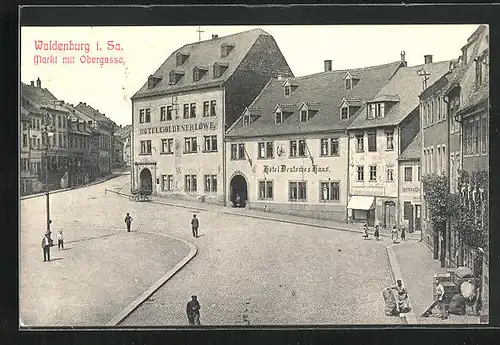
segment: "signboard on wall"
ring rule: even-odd
[[[150,127],[140,128],[139,131],[139,135],[163,133],[187,132],[217,130],[217,122],[201,122],[200,123],[177,125],[171,125]]]
[[[293,165],[286,165],[263,165],[263,171],[265,174],[272,173],[297,173],[295,172],[302,173],[327,173],[331,171],[329,166],[323,166],[313,165],[309,166],[299,165],[301,166]]]

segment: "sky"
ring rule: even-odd
[[[40,78],[42,85],[59,99],[74,105],[84,102],[105,114],[119,125],[131,124],[131,97],[173,52],[186,44],[199,41],[199,26],[165,27],[131,27],[22,27],[20,44],[21,56],[21,81],[27,84]],[[455,59],[460,56],[462,47],[479,25],[400,25],[284,26],[201,26],[201,40],[207,40],[215,33],[220,37],[259,27],[273,36],[296,77],[321,72],[324,68],[324,60],[332,60],[332,70],[338,70],[378,65],[400,60],[400,52],[405,50],[408,66],[424,64],[424,55],[431,54],[434,62]],[[84,51],[49,51],[37,49],[38,41],[68,43],[87,43],[90,48],[88,54]],[[81,62],[81,56],[123,58],[123,63],[104,64]],[[75,63],[63,63],[63,57],[74,57]],[[36,60],[37,56],[46,58],[41,62]]]

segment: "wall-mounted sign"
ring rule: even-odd
[[[204,123],[200,123],[177,125],[172,125],[152,127],[142,128],[139,129],[139,135],[146,134],[164,133],[185,132],[201,131],[214,130],[218,128],[215,122],[206,122]]]
[[[275,165],[263,165],[263,172],[267,174],[270,173],[297,173],[295,172],[303,173],[307,173],[330,172],[330,168],[327,166],[320,166],[316,165],[308,166],[302,166],[304,165],[299,166]]]
[[[402,192],[420,192],[420,187],[403,187],[402,190]]]

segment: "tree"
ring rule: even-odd
[[[422,177],[424,197],[430,220],[432,225],[434,241],[434,258],[437,259],[439,250],[439,240],[441,235],[442,241],[440,259],[442,267],[445,267],[446,229],[446,225],[450,217],[455,217],[458,213],[458,198],[459,197],[449,192],[448,180],[446,175],[429,174]]]

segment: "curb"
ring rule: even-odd
[[[386,247],[386,250],[388,257],[394,281],[401,280],[404,284],[404,281],[401,273],[399,264],[397,260],[395,252],[392,248],[396,244],[391,244]],[[415,312],[414,312],[413,307],[409,312],[404,314],[404,317],[407,324],[417,324]],[[411,307],[412,305],[411,300],[408,293],[408,302]]]
[[[106,178],[102,180],[98,181],[94,181],[88,184],[84,185],[77,186],[73,188],[69,188],[59,189],[52,191],[49,192],[49,194],[55,194],[72,190],[91,186],[104,182],[117,177],[122,176],[122,174],[118,174]],[[43,193],[39,193],[31,195],[28,195],[20,197],[20,200],[24,200],[38,197],[47,195],[44,191]]]
[[[240,213],[233,212],[221,210],[214,210],[206,208],[200,207],[190,206],[172,203],[162,201],[150,200],[151,203],[170,206],[190,209],[200,211],[211,211],[219,213],[246,217],[251,218],[266,220],[271,220],[291,224],[307,226],[334,230],[350,232],[359,233],[363,233],[363,230],[357,230],[349,228],[317,224],[293,220],[289,220],[271,217]],[[130,197],[130,194],[127,194],[111,190],[105,190],[123,196]],[[380,234],[380,238],[381,237],[393,238],[391,234]],[[417,240],[419,239],[408,237],[407,236],[407,240]]]
[[[152,232],[145,231],[141,231],[141,233],[145,233],[167,237],[175,239],[187,244],[190,249],[190,252],[170,270],[147,290],[131,303],[121,312],[109,321],[106,326],[110,327],[119,325],[134,311],[146,300],[152,295],[183,267],[197,254],[198,250],[196,246],[190,242],[178,237]]]

